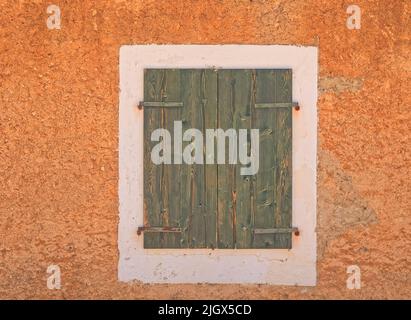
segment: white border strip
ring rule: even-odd
[[[119,122],[119,205],[120,219],[118,231],[119,262],[118,269],[118,277],[120,281],[139,280],[146,283],[264,283],[282,285],[295,285],[314,286],[316,282],[316,163],[317,141],[317,47],[309,47],[269,45],[132,45],[120,47],[120,99]],[[143,68],[211,68],[291,68],[293,72],[293,101],[299,102],[301,110],[293,113],[293,200],[293,226],[300,228],[300,237],[293,236],[293,246],[292,250],[276,249],[216,249],[143,249],[143,237],[136,234],[137,227],[143,224],[143,112],[137,109],[138,102],[143,100]]]

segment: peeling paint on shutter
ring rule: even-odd
[[[255,109],[252,126],[260,129],[260,166],[259,171],[255,178],[254,188],[255,196],[255,211],[254,228],[291,228],[292,197],[291,192],[292,154],[292,108],[273,108]],[[291,70],[256,70],[256,103],[292,103]],[[252,248],[291,248],[291,231],[286,233],[260,234],[255,233]]]
[[[144,79],[144,230],[152,232],[144,232],[144,248],[291,248],[291,195],[292,103],[291,70],[260,70],[164,69],[145,69]],[[258,173],[253,176],[240,176],[241,164],[206,164],[204,137],[203,164],[153,164],[151,160],[151,149],[159,142],[151,142],[151,133],[159,127],[170,131],[174,148],[174,138],[173,125],[176,120],[182,120],[182,133],[191,128],[199,129],[205,137],[205,129],[260,129],[260,160]],[[190,142],[183,142],[182,150]]]

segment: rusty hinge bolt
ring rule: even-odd
[[[140,101],[138,105],[138,109],[141,110],[142,110],[144,106],[144,102],[142,101]]]

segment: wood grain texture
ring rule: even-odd
[[[255,228],[284,228],[291,227],[292,203],[291,189],[292,139],[291,135],[292,129],[292,108],[277,108],[254,108],[255,115],[252,126],[260,129],[260,168],[258,173],[255,177]],[[292,103],[291,70],[256,70],[256,104],[264,105]],[[272,234],[254,234],[253,248],[291,248],[291,232],[280,234],[276,233]]]
[[[176,164],[166,165],[154,165],[150,158],[152,147],[159,142],[151,142],[151,132],[158,128],[163,128],[168,130],[173,138],[173,128],[174,120],[181,120],[181,108],[148,108],[144,110],[144,183],[145,213],[145,223],[150,226],[159,227],[157,226],[181,227],[181,205],[180,201],[181,193],[181,165]],[[177,102],[181,101],[181,90],[180,71],[171,69],[150,69],[145,70],[144,89],[145,95],[144,99],[148,102]],[[177,248],[181,247],[181,233],[173,233],[151,232],[144,235],[144,244],[145,248]],[[172,149],[174,139],[172,139]]]
[[[266,69],[256,70],[235,69],[231,70],[191,69],[172,70],[168,69],[150,69],[145,72],[145,102],[157,102],[159,107],[145,109],[145,159],[145,225],[157,227],[161,226],[181,228],[181,233],[150,232],[144,235],[144,243],[147,248],[291,248],[291,232],[277,233],[253,232],[254,229],[275,229],[288,230],[291,226],[291,151],[292,145],[291,120],[291,71]],[[174,122],[181,119],[183,132],[194,127],[203,133],[202,164],[191,164],[152,165],[150,157],[152,145],[149,134],[156,128],[166,128],[174,139],[173,131]],[[250,153],[250,128],[260,128],[260,148],[259,171],[255,176],[242,176],[239,171],[243,165],[239,162],[238,153],[240,146],[236,146],[237,164],[229,164],[229,139],[225,138],[225,164],[207,164],[206,141],[206,129],[235,129],[238,143],[239,129],[247,129],[246,151]],[[184,106],[170,109],[168,102]],[[185,141],[182,146],[183,150],[192,141]],[[214,157],[216,161],[216,139]]]
[[[240,176],[241,164],[231,165],[224,165],[219,165],[218,180],[219,189],[218,198],[218,218],[219,247],[224,248],[243,248],[250,247],[252,239],[251,210],[251,203],[250,176]],[[251,118],[252,74],[252,70],[219,70],[218,104],[219,112],[219,127],[225,130],[232,128],[236,129],[238,139],[238,129],[251,129]],[[246,144],[247,151],[250,152],[249,135]],[[226,160],[228,155],[226,151]]]
[[[160,226],[163,224],[162,217],[162,206],[160,197],[161,195],[160,190],[162,171],[162,167],[159,168],[152,163],[150,156],[151,150],[155,143],[151,143],[151,133],[156,129],[161,127],[161,111],[148,109],[144,111],[144,221],[145,225],[150,226]],[[162,101],[161,89],[163,85],[163,72],[154,70],[145,70],[144,75],[144,98],[148,101]],[[144,234],[144,247],[147,248],[161,247],[160,234]]]
[[[280,108],[276,110],[275,134],[276,164],[275,179],[276,183],[274,195],[276,201],[274,217],[274,228],[286,228],[292,226],[292,108]],[[275,72],[276,82],[276,91],[275,103],[292,103],[292,75],[291,70],[279,70]],[[280,234],[274,234],[274,242],[276,248],[291,248],[292,234],[288,232]]]
[[[197,70],[148,69],[145,73],[145,102],[150,106],[154,106],[154,102],[162,102],[156,104],[156,108],[145,108],[144,151],[144,170],[145,226],[156,226],[181,227],[182,233],[149,232],[144,235],[144,247],[149,248],[179,248],[190,247],[194,248],[216,247],[217,180],[217,166],[205,166],[201,164],[171,164],[153,165],[150,156],[152,147],[158,142],[150,142],[151,132],[158,128],[164,128],[170,132],[172,139],[172,152],[174,161],[174,138],[181,140],[181,137],[174,137],[174,121],[181,120],[183,132],[188,129],[195,128],[203,132],[206,128],[215,128],[217,124],[217,74],[212,70]],[[204,148],[200,151],[205,162],[205,152]],[[179,107],[170,109],[168,102]],[[183,149],[190,142],[183,142]]]
[[[276,165],[275,160],[275,140],[274,131],[276,119],[276,114],[275,109],[263,108],[265,109],[256,109],[254,105],[255,116],[251,127],[260,129],[260,165],[258,173],[254,176],[255,180],[254,188],[255,192],[255,206],[254,210],[255,214],[255,228],[265,228],[274,227],[274,209],[275,205],[274,192],[276,181],[275,169]],[[272,70],[256,70],[256,103],[270,103],[275,101],[275,72]],[[267,248],[274,247],[274,243],[272,235],[260,234],[254,236],[253,248]]]
[[[217,228],[218,248],[234,248],[235,241],[234,236],[235,203],[235,182],[236,178],[235,165],[228,164],[228,137],[225,140],[225,164],[218,164],[218,215]],[[219,70],[218,75],[218,127],[225,130],[233,127],[233,118],[236,111],[233,96],[235,88],[235,83],[230,70]]]
[[[204,169],[203,174],[205,187],[204,190],[204,198],[203,209],[205,233],[205,239],[206,247],[213,248],[217,248],[217,193],[218,169],[216,165],[207,165],[206,162],[207,162],[205,149],[205,135],[204,137],[204,146],[203,155]],[[203,123],[202,125],[204,135],[207,128],[217,128],[218,112],[218,93],[218,76],[215,70],[207,69],[202,71],[201,76],[201,87],[200,91],[201,103],[201,110]]]
[[[203,164],[195,164],[191,165],[183,164],[182,191],[182,214],[186,222],[186,229],[183,236],[189,247],[196,248],[215,247],[216,239],[215,225],[216,209],[216,198],[217,190],[216,186],[217,176],[217,169]],[[182,100],[184,104],[183,113],[183,132],[188,129],[193,128],[199,129],[201,132],[205,132],[206,127],[215,127],[217,119],[217,76],[213,70],[190,69],[182,70]],[[203,163],[205,159],[205,150],[204,147],[202,151]],[[190,143],[185,141],[183,148]]]

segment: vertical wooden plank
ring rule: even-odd
[[[257,184],[257,176],[258,172],[250,178],[250,208],[251,222],[250,224],[252,229],[251,233],[251,242],[250,247],[253,248],[255,247],[255,242],[254,229],[256,225],[256,212],[257,204],[256,206]],[[256,114],[255,109],[257,89],[257,70],[251,70],[251,85],[250,120],[251,124],[250,125],[252,129],[260,129],[256,127]],[[261,148],[260,144],[259,149],[260,151],[258,157],[259,165],[259,169],[261,166],[261,154],[262,156]]]
[[[182,217],[185,222],[186,226],[183,233],[183,240],[188,247],[195,248],[215,247],[216,241],[216,234],[215,227],[216,223],[217,191],[216,185],[217,177],[217,168],[205,165],[205,128],[212,128],[216,126],[217,120],[217,75],[211,70],[191,69],[181,70],[182,76],[182,98],[184,105],[182,117],[183,121],[183,131],[193,128],[198,129],[203,133],[203,150],[199,150],[202,154],[203,164],[194,164],[190,165],[184,164],[182,167],[182,178],[181,201]],[[183,151],[186,146],[191,142],[183,142]]]
[[[161,184],[162,168],[153,164],[150,157],[152,148],[156,143],[151,142],[151,132],[161,126],[161,114],[158,109],[145,109],[144,112],[144,222],[146,226],[161,226],[162,222],[161,193],[160,188]],[[161,89],[163,81],[163,70],[144,70],[144,97],[145,101],[162,101]],[[156,233],[144,233],[144,248],[156,248],[160,247],[160,234]]]
[[[270,108],[264,109],[256,109],[254,105],[253,110],[254,114],[252,127],[260,129],[260,165],[259,170],[255,178],[254,185],[255,206],[254,210],[255,214],[255,228],[274,228],[274,211],[275,203],[274,192],[276,183],[275,166],[276,168],[275,157],[275,147],[276,145],[274,133],[276,120],[276,111]],[[262,70],[256,70],[256,103],[269,103],[275,101],[275,95],[276,79],[274,70]],[[254,236],[253,248],[272,248],[274,245],[274,235],[270,234],[259,234]]]
[[[217,248],[217,186],[217,165],[207,165],[206,162],[205,141],[206,133],[206,129],[217,129],[217,71],[210,69],[203,69],[201,76],[201,101],[203,120],[202,132],[204,136],[203,161],[204,162],[203,177],[205,187],[204,190],[204,199],[203,208],[206,244],[208,248]]]
[[[181,237],[181,247],[187,248],[190,246],[192,218],[192,197],[193,179],[191,166],[184,164],[181,167],[181,184],[180,207],[181,208],[180,225],[183,227]],[[181,114],[182,128],[182,135],[187,129],[191,128],[192,106],[189,102],[191,94],[191,89],[192,76],[189,70],[181,70],[181,88],[183,107]],[[187,144],[182,142],[182,152]]]
[[[152,147],[159,142],[151,142],[151,133],[158,128],[163,128],[168,130],[173,138],[173,128],[175,120],[180,120],[181,116],[181,108],[145,108],[144,121],[145,125],[144,132],[144,175],[145,221],[146,225],[153,226],[164,226],[179,227],[181,211],[180,206],[180,165],[168,164],[154,165],[151,160],[151,153]],[[171,69],[149,69],[145,71],[145,101],[150,102],[168,101],[177,102],[181,101],[180,82],[180,71]],[[147,248],[179,248],[181,235],[178,233],[150,233],[148,232],[144,234],[144,246]],[[172,140],[171,150],[173,150],[173,139]]]
[[[181,164],[172,164],[163,165],[162,187],[163,203],[163,226],[180,227],[181,205],[180,199],[181,195]],[[181,102],[181,91],[180,70],[172,69],[164,69],[164,82],[163,91],[165,96],[163,100],[167,102]],[[173,159],[174,161],[174,121],[181,121],[181,108],[161,108],[162,128],[166,129],[169,131],[172,138],[172,143],[171,147]],[[165,248],[177,248],[181,247],[181,233],[163,233],[161,237],[163,241],[162,240],[161,246]]]
[[[202,212],[201,205],[203,202],[203,193],[202,191],[204,187],[202,179],[203,175],[202,166],[197,164],[183,164],[182,168],[183,174],[182,205],[182,212],[186,226],[184,230],[183,239],[187,247],[191,248],[204,247],[205,234],[204,229],[199,223]],[[183,117],[183,133],[187,130],[193,128],[198,128],[202,123],[200,95],[201,83],[201,71],[188,69],[182,71],[182,98],[184,106]],[[191,142],[183,142],[183,151],[186,146]]]
[[[240,159],[237,159],[237,165],[232,166],[227,163],[219,176],[219,184],[220,188],[223,192],[220,194],[222,207],[219,211],[222,217],[221,222],[221,232],[226,232],[231,231],[229,223],[233,224],[232,231],[233,243],[234,248],[250,248],[252,241],[251,196],[251,176],[241,176],[241,168],[244,166],[240,163]],[[239,129],[246,129],[248,133],[251,128],[251,117],[252,81],[252,70],[237,69],[239,70],[220,70],[221,78],[219,82],[219,110],[221,110],[223,129],[231,128],[235,129],[239,139]],[[249,154],[250,148],[250,138],[248,134],[246,146]],[[224,109],[231,110],[231,117],[229,112],[225,112]],[[240,144],[238,144],[238,155],[240,150]],[[230,234],[227,234],[225,238],[227,240]],[[224,185],[229,185],[226,190]]]
[[[276,201],[274,216],[274,226],[277,228],[287,228],[292,226],[292,145],[292,108],[278,108],[276,111],[275,134],[276,148],[276,184],[274,194]],[[277,70],[275,75],[276,77],[276,93],[275,102],[292,102],[292,74],[290,69],[285,70]],[[274,234],[274,244],[275,248],[291,248],[291,243],[292,237],[291,233]]]
[[[228,164],[228,149],[229,138],[225,139],[225,164],[218,164],[218,201],[217,228],[218,248],[234,248],[234,220],[236,207],[235,198],[236,167],[232,164]],[[232,78],[232,70],[218,70],[218,127],[225,131],[233,126],[233,119],[235,112],[235,105],[233,95],[235,95],[235,79]]]

